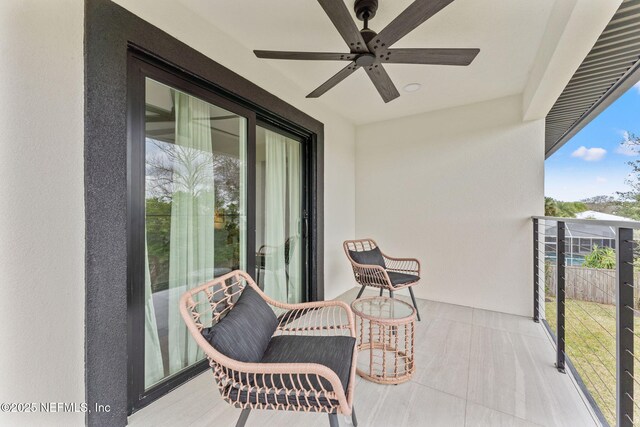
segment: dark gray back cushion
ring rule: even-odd
[[[383,256],[381,252],[378,247],[371,250],[361,251],[353,251],[349,250],[349,254],[354,261],[360,264],[369,265],[378,265],[384,268],[386,267]]]
[[[235,305],[224,318],[210,328],[204,329],[202,334],[217,351],[235,360],[245,362],[259,362],[262,358],[272,336],[278,325],[278,321],[273,311],[257,292],[247,284]]]

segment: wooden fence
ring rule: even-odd
[[[566,298],[600,303],[605,304],[615,304],[616,286],[616,270],[588,268],[577,266],[565,266],[565,294]],[[545,264],[545,277],[546,295],[555,296],[557,291],[556,265]],[[640,271],[634,273],[634,298],[637,306],[640,299]]]

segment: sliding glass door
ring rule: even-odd
[[[203,354],[190,337],[178,311],[179,298],[185,291],[235,269],[245,269],[246,210],[244,193],[246,172],[247,118],[147,77],[145,83],[145,333],[145,389],[203,359]]]
[[[302,302],[305,298],[305,240],[303,234],[304,221],[306,214],[304,207],[303,179],[304,165],[302,144],[300,140],[277,129],[258,126],[256,137],[256,277],[259,285],[268,295],[277,300],[293,303]]]
[[[133,412],[205,369],[207,365],[204,355],[187,331],[179,312],[179,299],[184,292],[236,269],[250,272],[267,294],[280,301],[299,302],[308,300],[308,255],[305,139],[271,124],[258,127],[256,113],[246,106],[223,97],[186,76],[177,74],[133,56],[130,63],[129,228],[129,409]]]

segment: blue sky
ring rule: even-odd
[[[618,191],[625,191],[629,188],[624,182],[632,168],[626,162],[638,159],[638,153],[624,146],[625,132],[640,135],[640,82],[624,94],[577,134],[560,149],[545,161],[545,196],[564,201],[575,201],[598,195],[614,195]]]

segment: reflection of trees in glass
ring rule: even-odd
[[[226,154],[215,153],[214,158],[214,170],[216,193],[216,211],[221,220],[215,233],[215,263],[216,267],[239,268],[240,230],[239,204],[240,196],[240,159]]]
[[[240,189],[240,159],[224,153],[204,153],[200,151],[148,138],[147,142],[146,181],[146,217],[147,239],[151,280],[154,292],[164,289],[168,286],[169,247],[171,224],[171,203],[177,192],[186,191],[196,197],[203,192],[211,191],[211,183],[214,183],[215,199],[215,220],[212,214],[211,221],[215,221],[214,246],[214,261],[216,267],[239,268],[239,228],[240,224],[239,211]]]
[[[152,292],[156,292],[167,288],[169,275],[169,255],[170,251],[169,247],[170,235],[171,211],[171,203],[157,198],[146,198],[146,228],[147,248],[149,260],[150,277],[152,286]]]

